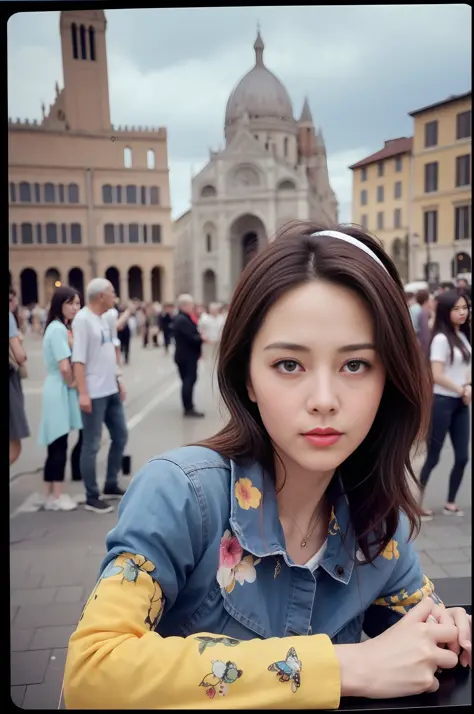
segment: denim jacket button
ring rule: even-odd
[[[344,575],[344,569],[341,565],[337,565],[335,569],[335,571],[336,575],[340,576],[340,577]]]

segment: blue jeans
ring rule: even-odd
[[[428,453],[420,475],[421,488],[425,488],[432,471],[439,461],[440,454],[446,437],[449,432],[454,452],[454,463],[450,476],[449,483],[448,502],[454,503],[468,460],[469,430],[469,408],[463,403],[461,398],[452,397],[434,394],[432,413],[431,431],[428,443]]]
[[[110,434],[111,443],[108,455],[105,489],[114,488],[117,484],[118,474],[121,468],[123,454],[128,439],[128,435],[123,406],[118,392],[107,397],[92,399],[92,413],[82,413],[83,425],[83,437],[80,462],[80,469],[86,492],[87,499],[99,497],[96,474],[96,464],[102,433],[102,427],[104,422]]]

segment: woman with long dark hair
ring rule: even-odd
[[[467,297],[454,290],[441,293],[438,297],[430,347],[430,358],[434,381],[430,436],[428,441],[427,456],[420,475],[421,495],[423,494],[432,471],[438,463],[441,451],[447,435],[449,433],[454,452],[454,462],[449,479],[448,499],[442,511],[446,515],[462,516],[463,512],[455,505],[456,498],[468,460],[469,433],[469,406],[472,394],[470,370],[471,354],[470,304]],[[431,520],[433,516],[432,510],[422,510],[422,520]]]
[[[26,367],[27,355],[23,345],[23,335],[21,331],[18,316],[18,302],[15,290],[10,287],[9,296],[9,419],[9,444],[10,466],[19,458],[22,446],[21,441],[31,435],[25,409],[24,398],[21,381],[22,377],[22,368]]]
[[[44,477],[46,493],[45,510],[68,511],[78,508],[76,503],[69,495],[62,493],[67,459],[68,435],[72,430],[82,430],[82,419],[71,364],[71,338],[68,330],[74,317],[80,308],[80,299],[77,290],[67,286],[62,286],[56,289],[52,297],[43,340],[43,352],[47,373],[43,391],[42,404],[42,416],[38,443],[47,447],[47,457],[44,468]],[[72,453],[73,475],[77,479],[79,456],[77,452],[81,447],[79,441]]]
[[[410,536],[418,529],[418,507],[409,487],[415,476],[409,459],[413,443],[424,436],[429,416],[432,383],[416,339],[397,269],[376,240],[354,226],[322,231],[305,223],[288,227],[246,266],[235,290],[221,338],[218,368],[219,388],[230,416],[227,424],[212,438],[156,456],[135,476],[120,506],[118,525],[109,533],[101,576],[70,639],[64,686],[66,708],[287,709],[338,708],[341,695],[381,698],[409,695],[437,689],[436,669],[471,664],[471,622],[463,608],[442,609],[431,582],[424,576]],[[362,629],[372,638],[360,643]]]

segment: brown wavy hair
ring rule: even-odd
[[[282,296],[292,289],[314,280],[322,280],[351,289],[363,299],[373,319],[375,344],[388,375],[377,413],[369,433],[359,446],[337,469],[348,497],[352,526],[366,561],[371,562],[385,549],[398,527],[401,510],[408,516],[411,538],[419,529],[419,508],[410,488],[410,481],[416,481],[411,462],[412,449],[425,437],[429,423],[432,394],[431,372],[427,368],[413,328],[401,280],[393,263],[375,238],[357,226],[337,226],[338,231],[358,239],[375,253],[387,269],[389,276],[362,250],[341,240],[311,234],[324,229],[308,223],[294,223],[283,228],[273,241],[253,258],[243,271],[234,293],[222,334],[217,369],[219,390],[230,415],[228,422],[217,434],[199,443],[239,463],[257,462],[273,476],[275,452],[256,405],[249,399],[247,388],[252,344],[268,312]]]

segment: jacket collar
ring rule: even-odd
[[[297,567],[286,552],[285,538],[279,518],[275,485],[273,479],[258,463],[242,466],[231,460],[231,510],[230,525],[242,548],[258,558],[281,555],[290,567]],[[327,547],[320,565],[332,577],[342,583],[348,584],[354,566],[356,543],[350,520],[348,501],[340,477],[336,476],[330,488],[333,505],[329,526]]]

